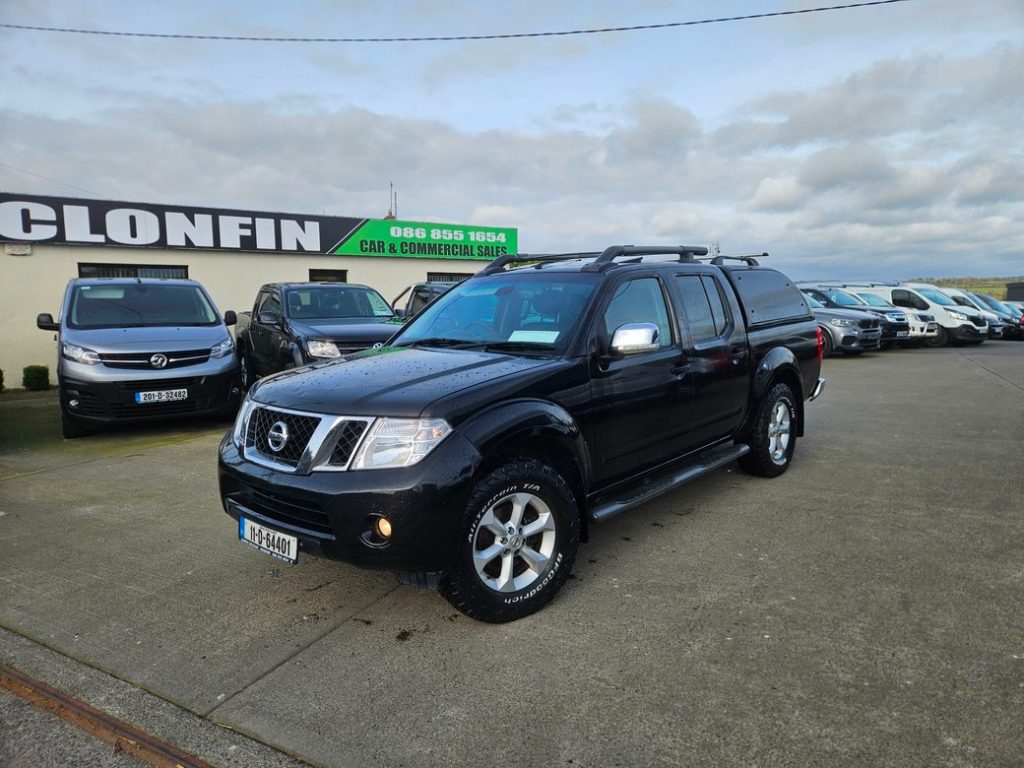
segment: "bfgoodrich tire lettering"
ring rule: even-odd
[[[765,477],[775,477],[785,472],[791,462],[796,442],[796,401],[792,391],[788,385],[780,383],[774,386],[760,403],[749,437],[750,452],[740,459],[741,467],[749,473]]]
[[[574,495],[565,480],[548,465],[533,459],[517,459],[502,465],[481,479],[474,488],[465,510],[456,561],[440,582],[440,593],[457,609],[471,618],[493,623],[507,622],[532,614],[551,601],[568,577],[576,556],[579,540],[579,511]]]

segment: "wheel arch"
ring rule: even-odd
[[[567,482],[574,494],[579,512],[581,541],[587,541],[588,523],[585,506],[590,476],[590,466],[585,442],[578,426],[567,411],[552,402],[534,399],[523,399],[494,406],[476,415],[468,422],[459,426],[460,432],[475,445],[483,458],[476,471],[477,477],[481,477],[507,461],[516,458],[533,458],[548,464]]]
[[[760,402],[776,384],[783,383],[790,387],[795,399],[794,405],[797,415],[796,436],[802,437],[804,433],[804,400],[803,385],[798,362],[794,353],[786,347],[774,347],[760,362],[753,378],[748,422],[744,426],[744,432],[748,432],[751,426],[750,420],[756,412],[755,404]]]

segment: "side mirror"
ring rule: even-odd
[[[224,321],[226,326],[231,326],[237,324],[237,316],[235,312],[231,310],[229,310],[224,313]]]
[[[269,311],[263,311],[258,313],[257,318],[258,322],[265,324],[275,325],[280,321],[280,317],[277,313]]]
[[[616,329],[611,342],[610,351],[613,356],[624,356],[655,351],[659,349],[659,332],[657,326],[651,323],[628,323],[620,326]]]
[[[55,322],[51,314],[49,313],[41,313],[37,315],[36,323],[38,328],[42,330],[53,331],[59,331],[59,324]]]

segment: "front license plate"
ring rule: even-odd
[[[239,520],[239,538],[263,552],[291,564],[297,562],[298,550],[298,541],[296,537],[265,527],[242,516]]]
[[[136,392],[134,397],[136,404],[155,403],[186,400],[188,397],[188,389],[175,389],[171,390],[142,392]]]
[[[906,331],[899,331],[895,334],[898,338],[902,338],[908,336],[910,332]]]

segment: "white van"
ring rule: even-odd
[[[981,344],[988,336],[988,323],[976,309],[959,306],[936,286],[916,283],[866,283],[862,284],[846,283],[845,287],[858,293],[870,293],[879,296],[897,307],[926,312],[934,316],[937,327],[935,336],[926,339],[925,344],[937,347],[955,343]]]
[[[951,298],[959,305],[976,309],[984,316],[989,325],[990,338],[1001,338],[1004,330],[1004,324],[996,313],[982,303],[980,299],[970,292],[964,289],[943,286],[941,290]]]

